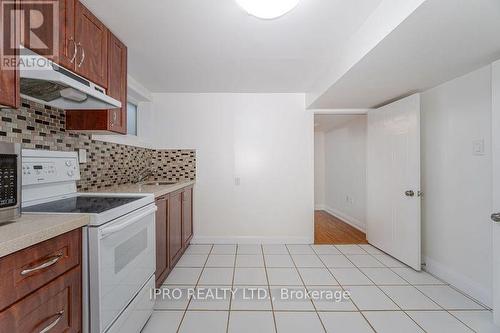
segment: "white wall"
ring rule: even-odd
[[[315,205],[315,209],[320,210],[324,209],[325,197],[325,133],[321,131],[315,131],[314,136],[314,189]]]
[[[237,242],[292,243],[309,243],[313,241],[314,184],[313,115],[305,110],[305,94],[153,94],[151,119],[153,126],[146,135],[156,146],[166,148],[193,148],[197,150],[197,182],[195,191],[194,242],[233,243]]]
[[[492,286],[492,225],[489,219],[491,202],[491,65],[449,82],[422,94],[422,188],[424,192],[423,207],[423,254],[428,270],[485,303],[491,306]],[[484,140],[485,150],[484,155],[473,155],[473,144],[474,140]]]
[[[340,218],[361,230],[365,231],[366,189],[366,116],[357,116],[345,124],[326,133],[324,146],[325,156],[325,192],[324,209],[334,215]]]

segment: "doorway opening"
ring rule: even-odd
[[[315,199],[315,244],[367,244],[366,233],[366,150],[367,118],[366,114],[315,114],[314,119],[314,129]]]

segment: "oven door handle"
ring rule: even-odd
[[[146,210],[140,214],[136,216],[126,220],[120,224],[114,225],[101,229],[99,238],[102,239],[107,237],[124,229],[140,220],[145,217],[157,211],[157,207],[153,205],[153,207]]]

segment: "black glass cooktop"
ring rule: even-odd
[[[55,213],[100,213],[140,199],[142,197],[116,197],[94,196],[76,196],[74,197],[68,198],[31,206],[22,208],[24,212]]]

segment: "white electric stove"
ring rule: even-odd
[[[154,288],[155,254],[155,207],[153,194],[77,193],[76,182],[80,177],[78,157],[76,152],[62,152],[31,150],[22,150],[22,185],[23,197],[22,210],[23,214],[87,214],[91,220],[89,226],[84,228],[82,244],[83,248],[83,333],[112,333],[116,332],[139,333],[151,314],[155,302],[149,297],[150,289]]]

